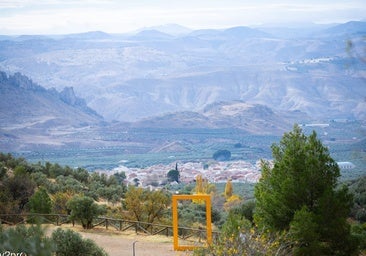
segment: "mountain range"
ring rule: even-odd
[[[34,146],[51,145],[63,147],[78,144],[109,145],[105,139],[101,139],[104,129],[173,128],[239,129],[252,134],[279,134],[291,128],[292,124],[313,121],[321,122],[333,119],[366,119],[366,65],[364,57],[366,22],[348,22],[348,23],[301,31],[287,28],[260,28],[238,27],[223,29],[190,30],[176,25],[148,28],[129,34],[109,34],[99,31],[59,36],[0,36],[0,109],[2,148],[10,149],[16,140]],[[30,148],[23,145],[15,149]]]
[[[255,29],[247,27],[237,27],[220,30],[211,29],[190,31],[177,28],[176,35],[165,27],[169,34],[150,28],[131,34],[109,34],[102,32],[96,32],[59,36],[30,36],[8,37],[0,41],[0,69],[10,74],[20,72],[46,88],[55,88],[60,91],[65,87],[72,87],[77,95],[85,99],[87,105],[109,121],[135,121],[159,115],[180,111],[201,111],[208,105],[216,102],[241,101],[253,104],[261,104],[278,111],[302,111],[317,120],[336,118],[366,119],[366,109],[365,62],[356,56],[363,53],[365,42],[363,37],[366,33],[366,22],[350,22],[322,29],[315,29],[312,35],[307,29],[305,34],[294,33],[294,37],[282,37],[271,33],[271,29]]]
[[[199,129],[236,129],[249,134],[279,134],[289,129],[295,120],[310,120],[306,114],[296,111],[276,112],[264,105],[247,103],[242,101],[216,102],[206,106],[202,112],[183,111],[147,118],[133,122],[106,122],[103,117],[87,106],[84,99],[77,97],[72,87],[65,87],[61,92],[53,88],[47,89],[37,84],[27,77],[19,73],[8,76],[5,72],[0,71],[0,150],[11,151],[42,149],[49,148],[71,148],[105,146],[109,147],[115,144],[126,142],[124,138],[119,138],[111,141],[110,136],[118,137],[128,131],[150,129],[163,129],[167,130],[182,129],[192,130]],[[149,144],[148,140],[142,142]]]

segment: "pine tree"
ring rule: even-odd
[[[336,162],[331,158],[328,150],[317,137],[315,131],[309,136],[305,136],[299,126],[295,125],[293,131],[285,133],[280,143],[272,145],[273,163],[262,162],[262,176],[255,189],[255,195],[257,203],[254,219],[256,224],[263,229],[278,232],[285,231],[289,233],[295,245],[294,250],[294,255],[355,255],[358,248],[350,234],[350,228],[346,220],[352,203],[352,198],[345,188],[337,190],[337,180],[340,175],[340,171]]]

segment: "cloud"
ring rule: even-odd
[[[73,33],[94,30],[101,30],[114,33],[130,31],[140,28],[170,23],[176,23],[193,28],[222,27],[271,23],[300,22],[341,22],[351,19],[355,20],[365,18],[366,8],[360,0],[348,1],[316,1],[312,0],[306,1],[278,1],[260,0],[256,1],[230,0],[223,1],[219,0],[187,0],[183,1],[151,0],[122,1],[110,0],[40,0],[1,0],[0,5],[0,33],[11,33],[15,34],[24,33],[51,33],[55,34],[64,33]]]

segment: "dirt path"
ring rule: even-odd
[[[76,227],[67,227],[63,226],[63,228],[69,228],[78,232],[84,238],[89,238],[96,242],[97,245],[101,247],[111,256],[133,256],[133,244],[136,240],[135,247],[135,256],[188,256],[193,254],[190,252],[179,252],[173,250],[173,241],[172,237],[161,236],[157,235],[153,236],[141,235],[137,235],[133,232],[116,232],[108,230],[95,228],[91,230],[86,231]],[[50,233],[57,228],[49,226],[47,229]]]

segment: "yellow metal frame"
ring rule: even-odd
[[[207,244],[210,244],[212,242],[212,238],[211,215],[211,199],[210,195],[206,194],[202,194],[198,195],[173,195],[172,197],[172,201],[173,223],[173,238],[174,250],[179,251],[189,250],[193,250],[200,247],[196,246],[189,246],[179,245],[178,236],[178,200],[201,200],[205,201],[206,207],[206,218]]]

